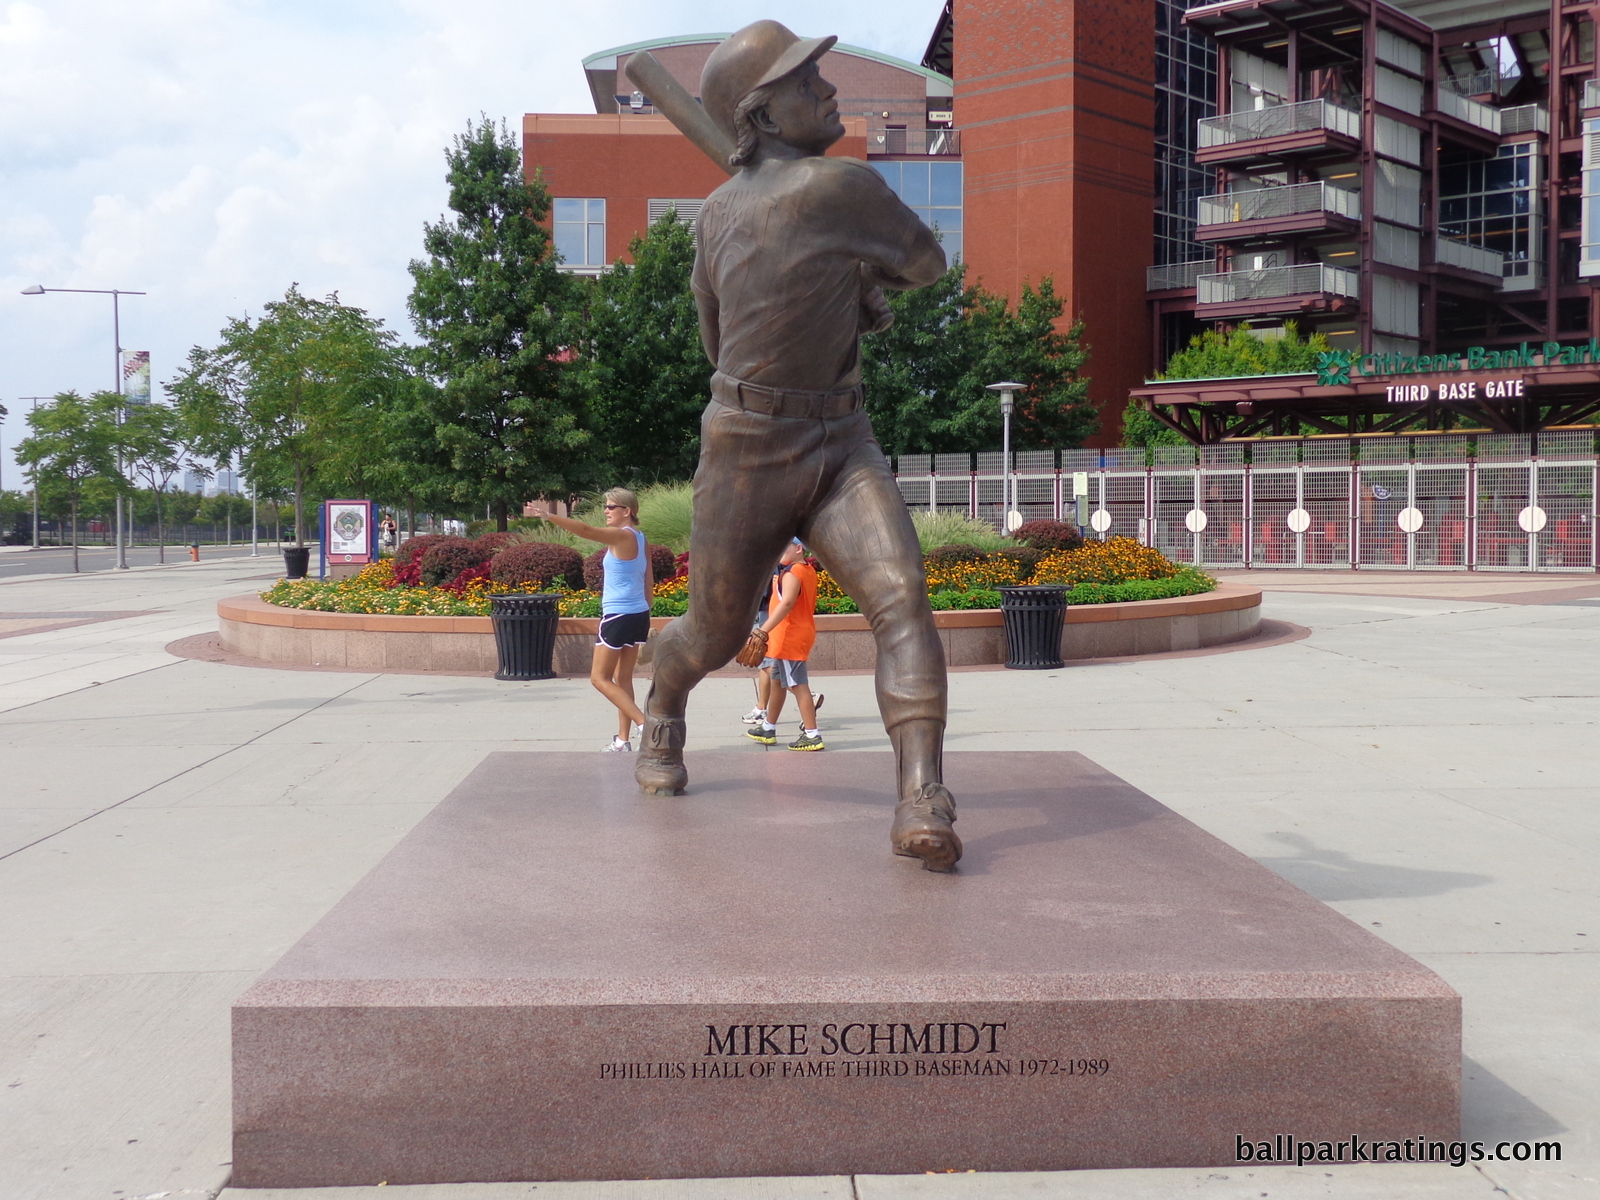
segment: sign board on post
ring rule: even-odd
[[[123,394],[123,404],[129,406],[142,406],[151,403],[151,374],[150,355],[148,351],[124,351],[122,364]]]
[[[325,560],[331,568],[346,565],[365,565],[374,561],[374,535],[373,502],[366,500],[326,500],[323,506],[322,536],[321,541]]]

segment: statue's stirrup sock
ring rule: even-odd
[[[684,718],[661,718],[647,712],[642,741],[642,748],[636,759],[635,779],[642,793],[662,795],[682,795],[687,785],[687,775],[682,751],[687,737]]]
[[[952,827],[956,817],[954,797],[942,783],[924,784],[917,796],[897,804],[891,835],[894,854],[922,859],[924,869],[939,872],[951,872],[962,855],[962,844]]]

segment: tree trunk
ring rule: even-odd
[[[164,564],[165,560],[164,555],[165,543],[162,505],[161,500],[161,491],[158,490],[156,496],[156,518],[158,550],[158,562]]]
[[[303,493],[303,478],[301,466],[297,460],[295,467],[294,503],[296,548],[304,547]]]
[[[508,505],[503,499],[497,499],[494,503],[494,513],[497,531],[504,532],[508,531]]]
[[[74,492],[71,502],[71,531],[73,554],[73,569],[75,573],[79,572],[78,515],[78,500]]]
[[[407,534],[408,538],[416,536],[416,529],[415,518],[416,520],[414,495],[408,495],[407,500]]]

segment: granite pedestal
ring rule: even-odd
[[[934,875],[888,852],[893,769],[889,754],[764,752],[691,754],[692,791],[677,799],[636,794],[630,755],[494,753],[235,1004],[234,1184],[246,1187],[1215,1165],[1235,1163],[1238,1140],[1454,1139],[1459,1127],[1460,999],[1429,970],[1076,753],[953,753],[947,763],[967,852],[956,875]]]

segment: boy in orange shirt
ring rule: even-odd
[[[817,571],[804,561],[807,549],[797,537],[783,550],[781,573],[773,579],[767,619],[759,627],[769,635],[765,668],[769,670],[773,686],[769,690],[769,699],[763,723],[746,731],[749,737],[765,745],[777,744],[776,724],[783,708],[785,692],[793,692],[800,710],[802,732],[787,748],[798,751],[819,751],[825,748],[817,725],[816,708],[809,686],[806,661],[817,637],[814,619],[817,591]]]

